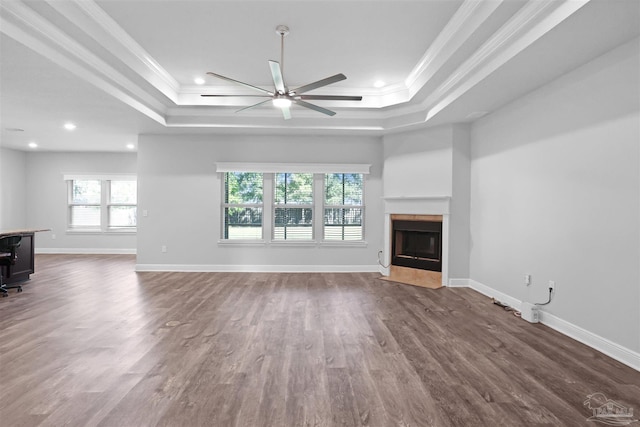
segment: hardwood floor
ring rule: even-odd
[[[598,392],[640,413],[640,373],[541,325],[531,325],[492,304],[489,299],[467,288],[433,290],[377,280],[377,274],[169,273],[134,273],[134,256],[107,256],[37,255],[36,272],[21,293],[0,299],[1,404],[0,421],[1,426],[396,426],[554,426],[595,425],[586,419],[593,413],[582,404],[590,393]]]

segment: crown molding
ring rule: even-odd
[[[291,123],[285,125],[270,123],[266,127],[325,130],[363,129],[383,134],[410,130],[424,126],[445,108],[454,102],[489,75],[589,2],[591,0],[530,0],[516,13],[470,57],[459,66],[451,76],[421,102],[384,109],[378,106],[378,112],[376,126],[365,125],[366,119],[372,119],[371,111],[348,109],[341,113],[340,119],[332,118],[332,124],[312,123],[296,126]],[[469,22],[469,17],[476,8],[466,2],[467,7],[455,21],[457,26],[464,26],[464,22]],[[217,127],[225,127],[222,121],[211,122],[211,117],[207,117],[208,123],[191,122],[190,126]],[[479,19],[487,19],[493,9],[483,9],[481,17],[474,18],[475,25],[480,25]],[[261,127],[259,118],[249,116],[244,119],[252,120],[250,127]],[[181,126],[185,125],[183,120],[178,120],[170,126]],[[308,115],[298,113],[298,117],[312,117],[313,112]],[[365,103],[358,107],[377,108]],[[423,72],[429,73],[434,71],[426,67]],[[274,121],[279,117],[277,112],[273,112]],[[447,31],[451,32],[454,24]]]
[[[465,0],[441,32],[432,43],[405,80],[405,87],[409,90],[411,98],[422,88],[451,57],[493,13],[502,4],[503,0],[487,1]]]
[[[508,21],[491,37],[442,84],[426,99],[425,104],[430,105],[425,121],[429,120],[473,87],[530,45],[589,2],[591,0],[538,0],[529,2]]]
[[[156,88],[160,92],[175,103],[177,99],[177,93],[181,90],[180,85],[158,62],[123,29],[101,8],[92,0],[77,0],[62,2],[58,0],[46,0],[49,5],[80,28],[88,35],[108,51]]]
[[[165,106],[105,62],[65,34],[51,23],[19,1],[0,2],[0,31],[22,43],[61,66],[160,123],[165,124],[163,113]],[[69,59],[69,55],[80,63]]]
[[[494,14],[504,0],[465,0],[403,82],[378,89],[337,87],[331,90],[330,94],[341,95],[363,94],[362,102],[322,102],[330,108],[339,111],[339,117],[327,118],[318,113],[301,109],[295,111],[294,120],[283,122],[278,110],[259,109],[248,111],[240,117],[233,112],[239,108],[257,102],[257,97],[201,97],[200,94],[211,93],[235,95],[245,93],[239,88],[188,85],[182,86],[93,0],[46,1],[49,6],[109,52],[111,56],[107,59],[100,58],[35,11],[25,1],[0,2],[0,31],[15,39],[83,79],[168,128],[190,128],[264,130],[278,130],[332,132],[390,133],[423,126],[488,76],[589,2],[591,0],[529,0],[471,55],[456,68],[449,78],[438,85],[433,79],[443,67],[453,68],[452,58]],[[107,62],[120,61],[133,72],[128,78]],[[427,95],[425,86],[436,88]],[[319,89],[316,94],[327,93]],[[150,85],[136,83],[144,81]]]

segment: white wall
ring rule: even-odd
[[[469,278],[470,222],[470,130],[468,125],[457,125],[453,127],[452,148],[452,181],[450,225],[450,250],[451,254],[449,265],[451,278]]]
[[[27,170],[26,167],[26,152],[4,148],[0,148],[0,230],[5,230],[25,228],[29,225],[26,218],[28,193],[26,183]]]
[[[382,143],[377,137],[313,136],[173,135],[169,136],[143,135],[139,139],[138,158],[139,212],[147,211],[148,217],[139,216],[138,229],[138,269],[228,270],[253,269],[293,270],[338,269],[365,271],[374,270],[377,265],[377,251],[381,248],[382,234],[382,180],[381,175]],[[365,229],[367,245],[363,247],[314,246],[310,247],[273,245],[251,246],[232,246],[219,244],[221,229],[221,183],[219,174],[215,172],[215,162],[354,163],[371,164],[371,172],[365,179]],[[160,252],[162,245],[167,247],[167,253]]]
[[[639,43],[636,39],[570,73],[478,121],[472,128],[471,161],[471,234],[470,269],[473,280],[521,301],[542,302],[547,299],[547,282],[552,279],[558,284],[554,300],[543,309],[562,324],[574,326],[596,336],[637,353],[640,349],[640,162]],[[533,284],[527,288],[522,280],[525,273],[532,274]]]
[[[470,151],[469,146],[470,134],[468,125],[449,125],[422,129],[404,133],[388,135],[384,137],[384,168],[383,177],[385,197],[408,197],[402,204],[425,203],[420,201],[412,202],[411,197],[448,197],[448,217],[443,221],[449,228],[443,231],[443,236],[449,235],[448,242],[443,243],[443,249],[449,252],[442,258],[448,265],[443,267],[443,279],[467,279],[469,275],[469,177]],[[439,213],[435,211],[423,211],[424,214]]]
[[[69,174],[136,174],[136,153],[112,153],[28,152],[27,157],[26,168],[28,172],[26,181],[29,195],[27,202],[27,225],[31,227],[52,229],[52,232],[38,233],[35,242],[37,252],[81,253],[86,252],[108,253],[135,252],[136,244],[136,234],[81,233],[67,233],[67,187],[62,175]]]
[[[452,190],[452,126],[441,126],[434,128],[429,128],[405,133],[386,135],[384,139],[384,169],[383,176],[385,197],[440,196],[451,196]]]

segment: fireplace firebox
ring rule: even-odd
[[[442,222],[401,220],[394,220],[392,224],[392,256],[391,263],[394,265],[438,272],[442,272]]]

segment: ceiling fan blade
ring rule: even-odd
[[[257,107],[261,105],[271,101],[271,99],[267,99],[267,100],[248,106],[236,111],[236,113]]]
[[[271,98],[272,96],[273,95],[266,94],[262,95],[246,94],[242,95],[238,94],[233,95],[227,94],[202,94],[199,96],[204,97],[259,97],[264,98],[262,97],[267,97]]]
[[[291,119],[292,116],[291,115],[290,108],[288,107],[281,107],[281,108],[283,115],[284,119],[287,120]]]
[[[297,95],[306,92],[334,83],[347,79],[344,74],[336,74],[336,75],[305,85],[291,91]]]
[[[273,93],[269,91],[259,87],[251,85],[247,83],[242,82],[211,72],[207,72],[206,74],[214,77],[232,82],[246,87],[254,89],[269,95],[272,97]]]
[[[269,64],[274,83],[277,92],[283,94],[285,93],[285,89],[282,72],[280,65],[277,61],[269,60]]]
[[[330,116],[334,116],[336,114],[335,112],[301,100],[294,100],[295,103],[303,107],[305,107],[322,113]]]
[[[361,101],[363,96],[343,96],[321,95],[301,95],[299,99],[306,100],[325,100],[348,101]]]

